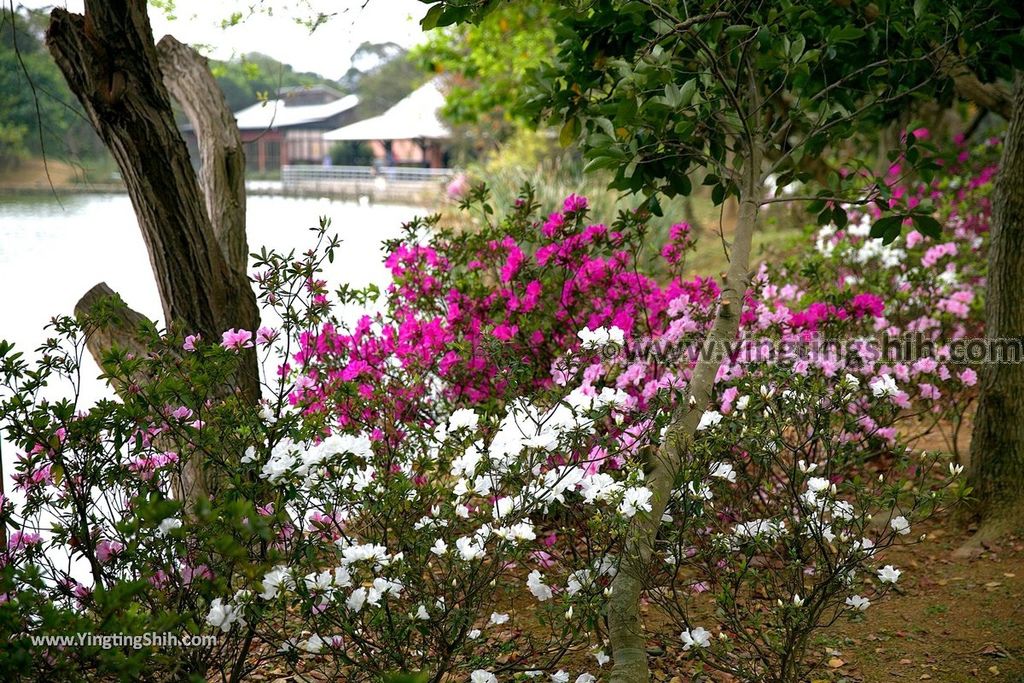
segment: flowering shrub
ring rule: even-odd
[[[672,639],[698,663],[754,681],[800,681],[816,663],[805,658],[809,635],[845,614],[857,616],[899,579],[900,570],[884,563],[884,551],[963,487],[936,473],[937,456],[911,459],[903,439],[956,417],[973,393],[974,371],[951,361],[949,342],[977,332],[975,290],[981,281],[987,206],[976,198],[989,172],[950,167],[946,186],[919,185],[898,198],[937,202],[951,241],[911,235],[889,247],[870,239],[871,213],[816,231],[814,254],[790,265],[760,268],[747,295],[737,346],[721,366],[714,398],[681,471],[655,547],[638,558],[622,550],[626,529],[653,509],[644,479],[716,310],[719,291],[713,279],[683,277],[692,238],[682,222],[655,246],[646,213],[625,210],[609,225],[591,223],[586,198],[572,196],[544,218],[529,188],[501,220],[481,187],[469,190],[463,208],[479,211],[479,229],[455,233],[431,219],[413,221],[387,251],[393,280],[377,312],[346,328],[335,313],[340,305],[378,302],[375,289],[330,291],[320,269],[338,246],[321,224],[316,247],[303,254],[260,253],[254,278],[269,327],[226,331],[218,342],[172,330],[141,329],[144,355],[113,349],[103,367],[120,396],[83,411],[74,401],[45,399],[41,389],[63,380],[74,390],[86,338],[109,311],[79,322],[60,318],[34,369],[7,346],[0,348],[7,436],[22,449],[14,479],[25,503],[2,502],[7,535],[0,573],[0,622],[9,633],[145,633],[216,634],[215,644],[111,649],[46,647],[41,658],[24,637],[0,655],[0,669],[58,676],[131,676],[150,669],[239,680],[271,658],[346,680],[381,679],[396,671],[479,681],[545,672],[554,680],[595,681],[592,672],[560,670],[567,653],[593,652],[592,671],[608,663],[602,620],[611,579],[628,563],[641,563],[648,595],[681,635]],[[264,401],[249,406],[231,392],[238,350],[255,345],[264,360]],[[900,361],[873,356],[872,339],[914,333],[935,345],[933,356]]]

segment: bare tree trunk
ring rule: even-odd
[[[724,354],[725,342],[731,342],[737,333],[744,294],[749,284],[749,264],[752,240],[756,224],[762,183],[759,154],[744,169],[747,178],[743,186],[735,234],[717,316],[690,380],[686,399],[677,409],[663,444],[654,455],[645,485],[652,491],[651,512],[636,517],[627,537],[619,570],[612,584],[612,592],[608,602],[608,621],[614,664],[610,680],[614,683],[645,683],[649,678],[645,641],[640,611],[640,599],[658,531],[678,473],[685,458],[702,414],[710,403],[716,376]]]
[[[973,546],[1024,524],[1024,363],[985,364],[981,369],[980,394],[971,445],[970,480],[977,502],[976,512],[981,515],[983,522]],[[986,337],[990,339],[1007,339],[1024,340],[1024,72],[1017,71],[1013,107],[994,190],[986,298]]]
[[[166,323],[188,333],[198,333],[215,341],[226,328],[256,329],[260,313],[246,273],[248,251],[245,230],[244,154],[236,124],[204,58],[169,35],[155,46],[144,0],[86,0],[84,17],[55,8],[47,34],[47,44],[70,87],[81,102],[99,136],[117,161],[134,207],[155,274]],[[105,351],[115,345],[138,353],[144,349],[137,332],[144,316],[126,307],[102,329],[92,331],[87,345],[99,364]],[[200,184],[193,170],[186,146],[174,121],[168,89],[180,101],[199,140],[202,165]],[[234,387],[246,401],[258,401],[260,390],[255,350],[244,350]],[[192,503],[209,491],[201,460],[190,459],[177,486],[179,497]],[[99,301],[117,296],[102,282],[80,299],[75,312],[82,317]]]
[[[217,131],[217,126],[230,120],[230,112],[218,118],[208,112],[228,108],[198,54],[188,63],[190,49],[170,39],[161,51],[167,56],[171,82],[201,83],[195,64],[201,65],[208,82],[182,105],[190,115],[196,115],[196,131],[203,146],[227,149],[224,169],[203,171],[212,178],[205,189],[211,205],[205,205],[185,145],[175,123],[144,0],[86,0],[84,17],[55,8],[47,34],[47,46],[103,141],[117,161],[136,212],[157,281],[166,322],[215,340],[225,328],[255,329],[259,322],[259,310],[245,271],[244,192],[237,157],[241,157],[240,144],[209,142],[207,136],[216,141],[231,135]],[[247,352],[236,383],[247,400],[258,400],[259,390],[255,352]],[[204,162],[213,160],[216,155],[206,150]]]

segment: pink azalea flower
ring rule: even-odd
[[[579,196],[575,194],[571,194],[564,200],[563,207],[564,212],[571,213],[582,211],[588,207],[588,201],[586,197]]]
[[[221,344],[222,347],[229,350],[238,350],[244,348],[253,348],[252,336],[252,332],[242,329],[236,330],[233,328],[224,332]]]
[[[101,564],[105,564],[113,557],[120,553],[124,547],[120,542],[116,541],[101,540],[97,545],[96,550],[96,558]]]
[[[260,327],[257,333],[256,343],[262,346],[269,346],[278,336],[278,331],[269,327]]]
[[[493,336],[498,339],[505,341],[513,339],[518,332],[518,326],[512,325],[508,325],[503,323],[495,327],[492,332]]]

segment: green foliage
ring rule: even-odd
[[[449,88],[444,115],[453,122],[492,128],[518,118],[515,111],[518,96],[529,71],[539,66],[554,48],[555,33],[552,22],[555,5],[545,0],[531,0],[527,2],[505,4],[486,16],[477,24],[465,24],[441,31],[435,31],[427,42],[416,49],[414,54],[428,71],[447,75]]]
[[[369,143],[364,141],[340,141],[333,146],[330,151],[331,162],[335,165],[339,165],[343,166],[347,165],[362,166],[371,165],[374,160],[374,155]]]
[[[237,111],[262,100],[275,98],[280,89],[290,87],[311,87],[321,85],[338,88],[338,83],[311,72],[297,72],[290,66],[261,53],[249,53],[236,60],[224,62],[211,61],[211,71],[223,91],[229,107],[233,111]]]
[[[426,77],[420,67],[402,48],[399,53],[389,58],[370,70],[360,75],[355,81],[354,90],[360,98],[360,115],[366,117],[380,114],[401,100],[423,83]]]
[[[986,78],[1002,77],[1020,59],[1023,43],[1018,12],[1003,2],[948,1],[930,8],[928,3],[786,2],[599,0],[561,3],[550,7],[557,48],[553,59],[530,74],[525,112],[558,128],[561,144],[581,143],[591,171],[613,172],[612,189],[670,196],[691,194],[696,171],[717,205],[731,195],[752,192],[767,175],[777,176],[777,188],[795,181],[818,184],[820,200],[874,202],[884,210],[892,209],[886,185],[868,180],[875,170],[850,141],[876,136],[880,127],[917,100],[950,99],[951,82],[939,65],[952,56]],[[486,0],[427,0],[433,4],[423,27],[465,21],[485,26],[508,8]],[[911,153],[912,138],[901,161],[927,174],[926,156]],[[817,163],[844,167],[847,173],[815,177],[808,169]],[[839,206],[832,202],[829,214],[841,223]],[[998,56],[987,47],[1000,40]],[[917,219],[923,229],[934,227],[925,219]]]
[[[102,153],[102,147],[65,82],[62,75],[43,44],[42,37],[46,15],[18,11],[12,15],[6,5],[0,11],[0,168],[12,165],[26,155],[40,155],[44,150],[50,155],[93,156]]]
[[[28,134],[28,127],[10,123],[0,122],[0,172],[15,166],[28,155],[28,149],[26,145],[26,138]]]

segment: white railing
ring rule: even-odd
[[[394,182],[419,183],[438,182],[450,179],[456,173],[451,169],[446,169],[407,167],[334,166],[311,165],[284,165],[282,169],[282,183],[285,188],[306,185],[318,185],[349,181]]]

